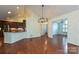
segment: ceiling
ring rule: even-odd
[[[75,10],[79,9],[79,6],[77,5],[45,5],[44,8],[44,16],[48,18],[56,17],[57,16],[68,13]],[[0,19],[6,18],[8,15],[8,11],[11,11],[11,13],[12,11],[11,16],[15,13],[17,5],[0,5]],[[41,17],[41,11],[42,13],[41,9],[41,5],[26,5],[25,8],[29,10],[36,15],[40,17]]]

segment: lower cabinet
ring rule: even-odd
[[[4,43],[3,38],[0,38],[0,47],[4,47],[3,46]]]

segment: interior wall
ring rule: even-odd
[[[77,11],[73,13],[68,16],[69,17],[68,20],[69,18],[68,24],[69,22],[68,28],[69,32],[68,30],[68,40],[69,38],[68,42],[79,46],[79,11]]]
[[[39,17],[34,14],[32,14],[32,16],[26,19],[26,26],[27,38],[34,37],[40,37],[40,36],[45,34],[47,30],[47,27],[46,29],[47,25],[43,24],[41,24],[38,22],[39,18]]]

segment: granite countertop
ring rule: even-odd
[[[14,32],[12,33],[19,32],[26,32],[22,30],[13,30],[11,31],[3,31],[6,32]]]

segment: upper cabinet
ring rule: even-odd
[[[4,21],[0,21],[0,31],[9,32],[15,31],[16,32],[21,31],[25,31],[26,25],[26,21],[25,20],[22,22],[14,22]]]

